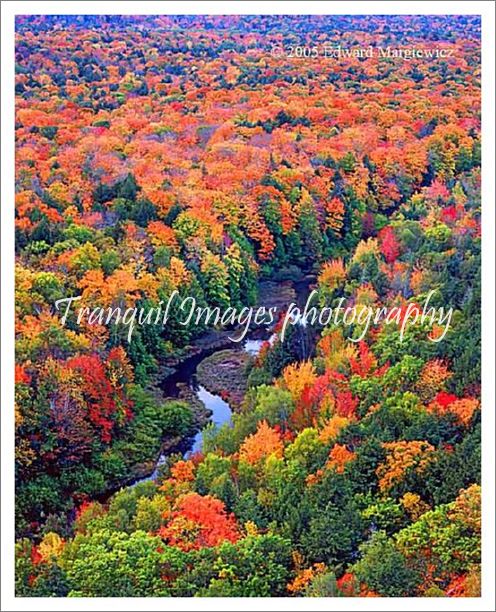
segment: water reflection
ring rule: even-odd
[[[223,424],[231,421],[232,411],[228,403],[219,396],[211,393],[202,386],[199,386],[197,392],[197,396],[212,413],[210,421],[217,427],[219,427]],[[192,440],[191,449],[184,455],[187,457],[193,453],[202,450],[203,440],[203,432],[199,430]]]

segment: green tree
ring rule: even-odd
[[[382,530],[373,534],[369,541],[360,546],[361,558],[352,568],[359,580],[381,596],[390,597],[401,597],[414,596],[420,578],[416,571],[409,567],[405,558],[395,546],[393,542]]]
[[[68,596],[77,597],[106,597],[109,593],[125,597],[143,597],[166,596],[173,594],[170,583],[164,580],[164,574],[175,576],[184,570],[184,555],[180,550],[164,546],[160,538],[148,535],[142,531],[137,531],[130,534],[123,532],[114,532],[107,529],[87,535],[78,535],[66,549],[61,560],[61,565],[66,570],[71,589]]]

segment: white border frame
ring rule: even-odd
[[[495,213],[494,147],[495,143],[495,77],[494,40],[495,5],[492,0],[474,1],[349,1],[345,2],[290,0],[284,2],[238,1],[234,2],[208,1],[163,2],[159,1],[87,1],[77,2],[49,1],[11,1],[2,3],[2,59],[2,159],[1,254],[2,272],[1,367],[2,443],[2,531],[2,610],[85,610],[89,608],[112,610],[252,610],[263,606],[275,610],[396,610],[400,605],[403,610],[464,610],[491,611],[495,609],[495,531],[494,468],[495,426],[494,404],[495,392],[494,374],[495,368],[494,340],[495,286]],[[409,15],[414,14],[477,14],[482,16],[482,224],[483,228],[482,253],[482,351],[483,456],[482,465],[483,501],[482,598],[379,598],[375,599],[355,598],[258,598],[14,598],[14,410],[14,177],[14,21],[17,14],[212,14],[363,14]]]

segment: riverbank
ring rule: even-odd
[[[173,375],[177,368],[182,367],[183,363],[197,355],[204,354],[210,354],[215,351],[231,348],[235,344],[230,338],[240,336],[243,329],[240,325],[218,329],[211,329],[195,340],[194,344],[184,347],[178,354],[164,360],[159,371],[164,378]],[[294,287],[300,283],[305,283],[307,279],[314,279],[310,276],[303,276],[297,281],[285,280],[280,282],[268,281],[262,281],[259,286],[259,297],[253,308],[264,307],[268,310],[272,308],[276,309],[277,314],[284,312],[292,302],[298,302],[298,292]],[[253,321],[249,329],[249,333],[256,331],[263,334],[265,326],[257,326]]]
[[[188,404],[193,414],[192,434],[186,438],[181,436],[164,439],[159,452],[153,460],[134,465],[128,478],[112,487],[106,498],[120,488],[156,478],[167,456],[176,453],[189,453],[201,450],[204,427],[211,421],[217,426],[230,421],[231,413],[239,409],[246,392],[249,369],[264,341],[270,338],[273,327],[252,325],[243,343],[235,344],[230,339],[237,329],[219,329],[209,331],[196,340],[194,345],[185,347],[180,354],[165,360],[161,365],[154,391],[157,396],[157,401],[182,400]],[[292,302],[303,305],[314,277],[307,275],[296,281],[284,280],[280,282],[264,281],[260,283],[258,304],[270,308],[276,307],[279,313],[284,312]]]
[[[244,350],[236,349],[228,349],[217,352],[201,361],[197,368],[196,376],[199,384],[203,386],[210,392],[221,397],[230,404],[233,410],[239,408],[246,392],[249,366],[253,363],[255,357]]]

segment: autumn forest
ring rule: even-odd
[[[475,16],[61,16],[18,16],[16,24],[16,592],[20,597],[472,597],[480,595],[480,19]],[[450,327],[441,341],[433,341],[441,330],[423,323],[400,332],[400,324],[370,326],[359,342],[360,325],[291,325],[282,342],[280,318],[270,327],[250,328],[244,343],[232,343],[217,325],[185,323],[173,313],[165,326],[137,326],[130,340],[125,324],[93,324],[71,312],[63,324],[56,301],[78,295],[84,305],[152,308],[176,291],[204,307],[235,308],[278,304],[281,315],[292,300],[301,302],[315,288],[320,308],[337,304],[397,307],[402,317],[410,304],[421,305],[432,290],[432,306],[454,309]],[[441,56],[381,57],[377,49],[443,49]],[[336,49],[368,49],[369,53],[336,53]]]

